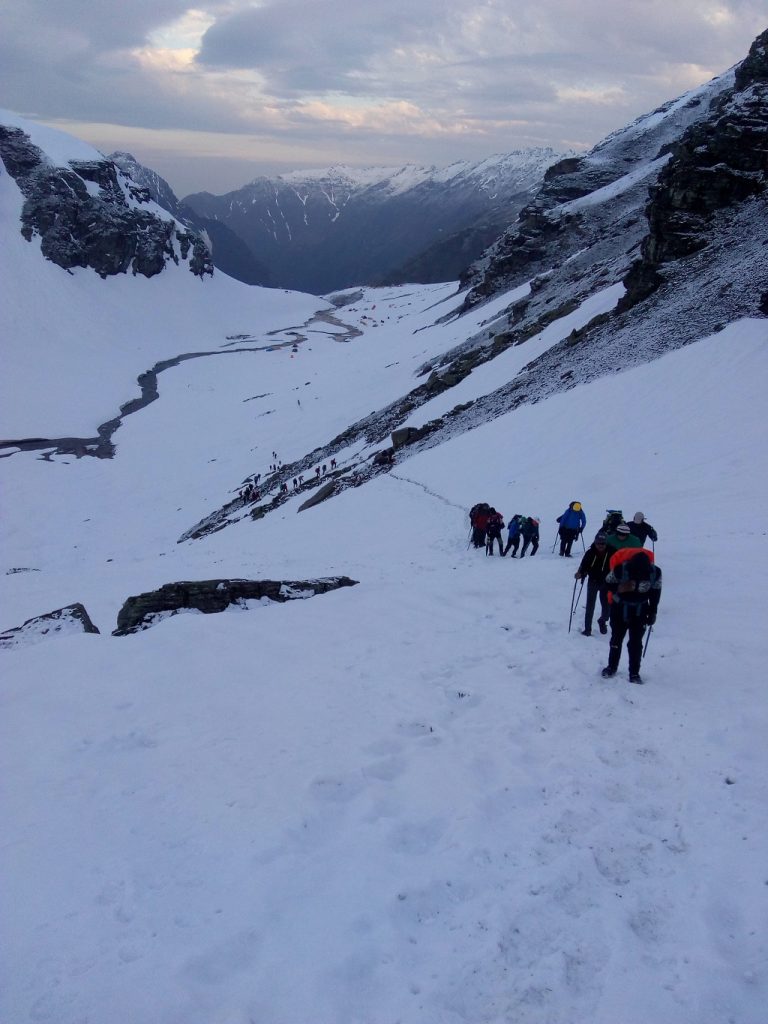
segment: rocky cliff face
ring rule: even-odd
[[[115,152],[108,157],[138,186],[145,188],[156,203],[194,231],[204,236],[209,247],[214,266],[223,273],[249,284],[269,286],[271,282],[269,270],[257,261],[244,242],[224,224],[219,221],[201,216],[189,207],[181,203],[168,182],[156,172],[142,164],[131,153]]]
[[[201,277],[212,273],[213,267],[208,249],[200,236],[176,223],[142,207],[150,202],[150,192],[127,179],[110,160],[71,161],[67,167],[52,165],[21,128],[0,125],[0,156],[7,171],[15,180],[24,197],[20,231],[27,240],[40,236],[42,254],[61,268],[90,267],[103,277],[129,272],[150,277],[161,272],[168,263],[186,262],[191,272]]]
[[[724,93],[713,107],[713,116],[705,122],[692,125],[670,149],[671,158],[660,173],[645,212],[648,230],[641,247],[641,256],[624,280],[628,290],[622,308],[628,308],[649,296],[664,280],[664,265],[685,258],[713,243],[715,234],[713,217],[717,211],[765,196],[768,183],[768,35],[767,31],[755,40],[746,59],[735,70],[733,89]]]

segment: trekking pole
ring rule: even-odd
[[[580,535],[582,542],[583,549],[584,553],[586,553],[586,549],[584,540],[583,535],[583,531],[584,530],[580,531]]]
[[[642,654],[643,659],[647,651],[648,646],[653,626],[654,625],[650,625],[649,627]]]
[[[575,578],[572,596],[571,607],[569,620],[568,631],[570,634],[574,611],[576,594],[576,588],[579,581]]]
[[[584,587],[584,579],[582,579],[581,584],[574,608],[574,613],[578,608],[582,592]]]
[[[467,550],[469,549],[472,539],[473,532],[473,528],[471,527],[470,526],[467,545]]]
[[[555,548],[557,544],[559,536],[559,532],[560,531],[556,532],[555,540],[552,547],[551,553],[554,553]]]

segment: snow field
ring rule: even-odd
[[[244,474],[302,453],[399,391],[415,363],[460,341],[461,323],[413,333],[437,293],[422,288],[419,299],[367,292],[356,313],[403,316],[348,344],[313,339],[297,358],[317,374],[316,401],[299,414],[289,351],[244,356],[265,370],[245,379],[237,356],[187,362],[161,377],[161,399],[123,423],[112,462],[17,455],[3,462],[8,508],[5,545],[15,564],[40,571],[2,576],[6,625],[79,599],[106,635],[125,596],[174,580],[235,576],[291,579],[345,573],[361,584],[310,600],[212,616],[178,615],[130,638],[82,635],[3,653],[1,773],[8,830],[2,868],[14,881],[0,908],[8,945],[0,1017],[13,1021],[156,1020],[165,1024],[307,1024],[473,1024],[514,1020],[523,1024],[760,1024],[768,995],[765,949],[765,711],[759,586],[766,570],[765,533],[755,512],[766,503],[765,426],[758,416],[768,366],[764,321],[747,321],[662,359],[518,411],[397,464],[393,472],[297,516],[298,496],[267,517],[179,546],[175,539]],[[665,589],[640,688],[626,683],[626,654],[615,682],[600,679],[607,639],[566,631],[576,562],[551,555],[557,516],[575,498],[584,502],[591,538],[607,506],[643,510],[658,530]],[[490,559],[467,547],[469,506],[480,500],[543,519],[536,559]],[[249,420],[250,395],[269,391],[274,413]]]

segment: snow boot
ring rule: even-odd
[[[607,625],[605,621],[599,618],[598,623],[599,629],[601,634],[604,635],[608,633]]]
[[[638,672],[629,672],[629,683],[643,684],[643,680]]]
[[[607,667],[603,668],[601,674],[603,678],[611,678],[616,675],[617,670],[609,666],[605,666]]]
[[[585,627],[585,629],[581,631],[581,635],[586,636],[588,637],[592,635],[592,633],[591,629],[586,629]]]

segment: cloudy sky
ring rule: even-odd
[[[0,0],[0,105],[76,134],[105,151],[124,148],[165,176],[180,196],[202,189],[219,192],[238,187],[258,174],[309,166],[421,163],[441,165],[529,146],[583,149],[640,114],[717,75],[744,57],[753,38],[767,26],[764,0],[400,0],[202,0],[196,7],[183,0]]]

